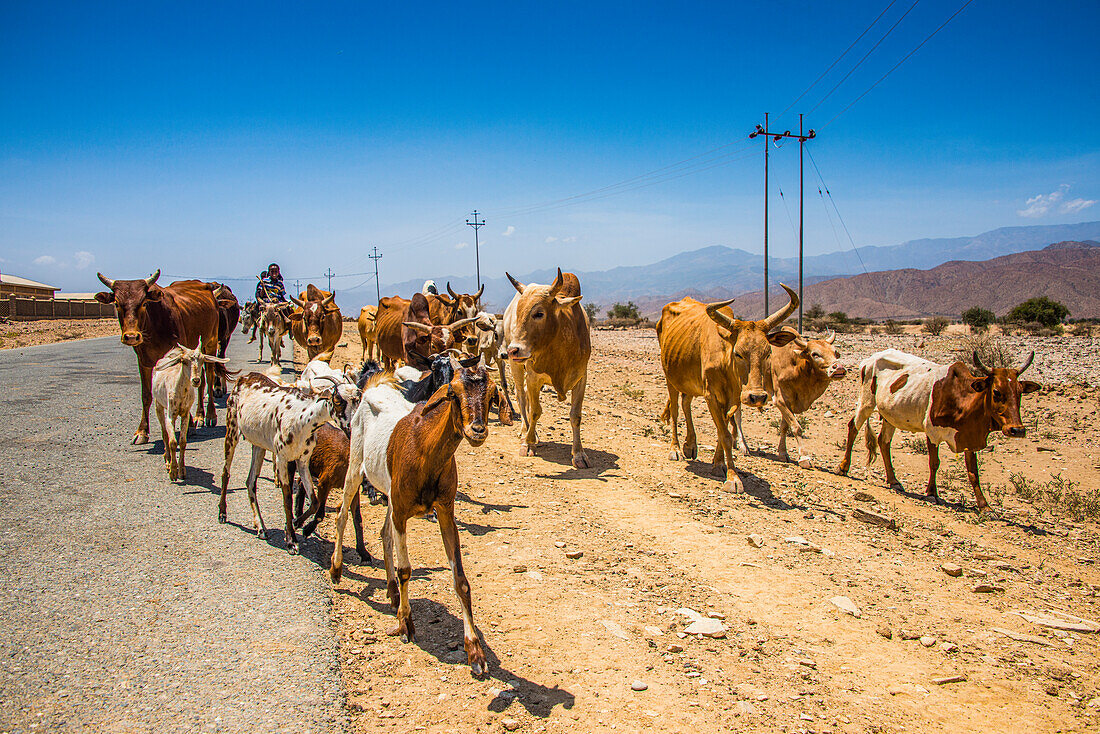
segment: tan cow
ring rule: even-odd
[[[365,362],[369,359],[374,360],[377,344],[377,305],[366,305],[361,310],[358,320],[358,329],[362,345],[362,352],[361,361]]]
[[[581,412],[587,377],[587,367],[591,353],[589,319],[580,305],[581,297],[579,279],[572,273],[563,274],[560,268],[552,285],[529,284],[525,285],[506,273],[517,292],[504,313],[504,344],[510,363],[525,431],[524,448],[525,455],[534,455],[537,442],[537,423],[542,411],[539,399],[541,387],[546,384],[552,384],[559,400],[565,401],[567,391],[572,393],[570,420],[572,428],[572,465],[577,468],[588,468],[590,464],[581,444],[580,430]]]
[[[797,308],[799,301],[796,293],[783,284],[790,298],[788,305],[760,321],[736,320],[728,307],[733,299],[707,305],[689,297],[666,305],[657,326],[663,368],[669,394],[669,400],[662,418],[670,424],[672,449],[669,458],[678,461],[681,457],[677,431],[679,398],[685,413],[686,431],[682,457],[690,460],[697,457],[696,435],[690,411],[692,397],[705,398],[717,431],[718,438],[711,469],[715,476],[725,479],[724,490],[742,492],[743,484],[734,467],[732,453],[733,441],[727,424],[738,419],[741,406],[762,407],[767,403],[766,379],[772,346],[783,346],[794,339],[795,333],[773,330]]]
[[[342,334],[343,324],[340,310],[334,301],[335,295],[309,284],[299,298],[288,297],[298,308],[290,314],[292,338],[307,351],[307,360],[321,359],[326,362],[330,360]]]
[[[403,322],[405,321],[411,300],[398,296],[382,297],[379,301],[376,317],[376,341],[383,366],[386,370],[391,370],[404,360]]]
[[[782,347],[773,347],[771,351],[770,370],[765,387],[781,415],[779,427],[778,458],[785,462],[789,460],[786,445],[788,430],[794,438],[798,454],[798,463],[804,468],[812,468],[812,460],[805,452],[802,440],[802,429],[795,416],[804,412],[819,398],[833,381],[844,379],[847,370],[838,360],[839,354],[834,346],[835,333],[830,333],[826,338],[807,340],[792,330],[785,328],[796,335],[791,343]]]

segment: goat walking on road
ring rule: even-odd
[[[330,573],[333,583],[339,582],[342,572],[342,538],[353,497],[358,495],[363,474],[390,499],[381,535],[385,556],[388,595],[392,606],[397,610],[397,624],[389,633],[411,641],[415,633],[409,601],[411,570],[406,538],[407,521],[435,510],[443,543],[453,574],[454,589],[462,607],[465,649],[474,675],[479,676],[487,672],[485,653],[473,621],[470,588],[464,571],[454,508],[457,486],[457,466],[453,455],[464,438],[473,447],[481,446],[488,437],[487,419],[491,402],[498,399],[497,388],[482,365],[472,366],[480,357],[456,365],[454,378],[435,392],[430,399],[413,407],[390,384],[369,383],[352,424],[349,462]],[[507,401],[501,401],[501,410],[506,412]]]
[[[155,412],[161,428],[166,469],[171,481],[186,480],[185,456],[187,436],[191,423],[191,412],[200,388],[205,364],[213,364],[215,377],[218,381],[229,379],[232,373],[227,372],[223,366],[230,360],[205,354],[199,349],[189,349],[178,344],[155,364],[152,379],[152,391],[155,402]],[[178,418],[180,427],[178,442],[175,435],[175,423]]]

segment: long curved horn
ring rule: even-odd
[[[973,353],[973,358],[974,364],[984,375],[988,376],[991,374],[991,370],[983,364],[980,358],[977,349]]]
[[[521,294],[524,292],[525,285],[517,280],[506,271],[506,275],[509,280],[516,290]]]
[[[292,295],[288,294],[288,297],[292,303],[296,306],[300,308],[305,309],[305,303],[302,301],[296,298]]]
[[[460,297],[452,288],[448,280],[447,285],[447,290],[449,294],[450,294],[452,298],[457,299]]]
[[[484,291],[485,286],[483,283],[478,290],[473,296],[475,302],[479,302],[482,295]]]
[[[548,295],[550,298],[554,298],[564,285],[563,275],[560,266],[557,269],[557,275],[551,287]]]
[[[222,296],[224,292],[224,288],[220,284],[212,289],[213,298],[217,299]]]
[[[329,296],[323,299],[321,303],[322,307],[328,306],[333,303],[335,296],[335,292],[332,292]]]
[[[477,321],[478,317],[470,317],[453,322],[446,327],[452,331],[452,332],[472,322]]]
[[[796,292],[784,284],[780,283],[781,287],[787,292],[790,300],[788,305],[773,313],[765,319],[765,330],[770,331],[780,324],[798,308],[800,301]]]
[[[827,343],[831,345],[834,343],[836,335],[835,331],[830,330],[828,336],[823,340]]]
[[[708,316],[719,324],[729,329],[733,328],[733,323],[731,318],[719,310],[731,304],[736,299],[732,298],[727,300],[706,305],[706,311]]]
[[[99,272],[97,272],[97,276],[102,283],[110,289],[114,289],[116,281],[105,277]]]
[[[161,274],[161,270],[158,268],[152,275],[145,279],[144,279],[146,287],[152,286],[157,280]]]
[[[1035,356],[1035,352],[1031,351],[1021,367],[1017,369],[1018,376],[1023,374],[1031,365]]]
[[[403,322],[404,326],[416,331],[429,334],[432,332],[432,326],[418,322]]]

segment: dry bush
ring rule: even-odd
[[[1010,482],[1017,496],[1027,501],[1039,505],[1040,510],[1065,513],[1077,520],[1100,518],[1100,488],[1088,488],[1080,490],[1080,482],[1065,478],[1056,473],[1047,483],[1028,479],[1021,471],[1010,474]]]
[[[903,333],[902,325],[893,319],[888,319],[885,323],[883,327],[884,332],[889,335],[899,335]]]
[[[1082,337],[1091,337],[1092,331],[1092,324],[1082,321],[1074,324],[1070,327],[1070,333],[1075,336]]]
[[[1012,352],[1004,343],[989,332],[981,332],[961,336],[954,350],[954,354],[958,360],[971,365],[975,351],[987,367],[994,368],[1006,368],[1014,366]]]
[[[932,336],[938,336],[942,334],[950,323],[946,317],[938,316],[934,316],[925,320],[922,327],[922,331]]]

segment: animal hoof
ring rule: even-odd
[[[342,574],[342,565],[339,566],[335,565],[331,565],[329,569],[329,573],[330,579],[334,585],[340,582]]]
[[[295,543],[287,545],[287,551],[289,555],[298,555],[299,552],[298,545]]]
[[[674,448],[669,454],[669,461],[680,461],[681,457],[680,453]]]
[[[723,491],[735,494],[740,494],[745,492],[744,486],[742,480],[734,474],[733,478],[727,480],[722,487]]]
[[[168,470],[168,475],[171,481],[176,481],[178,478],[178,473],[170,467]]]
[[[695,444],[689,445],[684,445],[683,451],[683,455],[684,459],[689,460],[693,460],[697,458],[697,447]]]
[[[844,465],[840,465],[836,470],[836,474],[842,476],[848,476],[848,466]]]
[[[360,557],[362,564],[370,567],[374,567],[374,560],[371,554],[364,548],[358,548],[357,551]]]
[[[813,459],[809,456],[803,456],[798,459],[798,464],[801,468],[806,469],[813,469]]]
[[[902,484],[898,482],[896,482],[889,485],[889,489],[900,492],[905,490]]]
[[[139,445],[147,443],[149,442],[148,434],[138,431],[133,435],[131,442],[132,445]]]
[[[726,469],[724,465],[714,465],[711,470],[711,474],[715,477],[720,479],[724,479],[726,475]]]
[[[784,463],[789,463],[790,461],[789,455],[786,453],[777,453],[777,461]]]
[[[581,469],[590,468],[590,464],[584,451],[573,455],[572,461],[574,468]]]
[[[535,446],[532,444],[524,444],[524,456],[535,456]]]
[[[472,674],[476,677],[482,677],[488,673],[488,666],[484,652],[478,639],[465,639],[464,644],[471,669]]]
[[[211,413],[205,420],[203,424],[206,427],[213,427],[217,426],[217,418],[216,413]]]
[[[219,512],[218,519],[219,523],[224,525],[227,521],[227,517],[226,513],[222,512]]]
[[[217,398],[223,397],[225,393],[223,389],[219,385],[219,387],[214,388],[213,393],[214,397]]]
[[[187,478],[187,474],[185,468],[181,466],[178,471],[178,479],[185,482]]]

